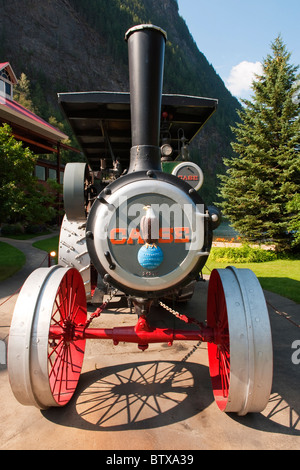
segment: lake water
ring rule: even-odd
[[[233,229],[229,224],[228,222],[224,222],[220,224],[220,225],[213,233],[213,240],[215,240],[219,238],[227,240],[231,240],[232,238],[236,239],[240,236],[238,232]]]

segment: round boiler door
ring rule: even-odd
[[[139,180],[120,187],[105,196],[105,200],[101,198],[96,201],[89,215],[87,230],[93,235],[87,240],[91,259],[98,271],[109,274],[111,281],[123,287],[124,291],[139,293],[164,291],[184,280],[197,264],[203,255],[201,251],[204,244],[204,223],[205,213],[203,204],[195,204],[186,192],[169,182],[157,180]]]

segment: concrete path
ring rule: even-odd
[[[26,261],[23,267],[13,276],[1,282],[0,283],[0,340],[2,340],[8,336],[9,329],[12,313],[12,309],[17,298],[17,294],[26,279],[35,268],[48,266],[48,257],[45,252],[32,246],[37,241],[42,240],[56,236],[59,232],[54,232],[50,234],[37,237],[27,240],[18,240],[2,237],[1,236],[0,241],[10,244],[24,253],[26,257]]]
[[[44,411],[20,405],[15,399],[9,385],[6,364],[0,364],[0,393],[3,401],[0,410],[0,449],[53,450],[63,449],[106,450],[112,454],[124,450],[137,452],[147,450],[157,454],[166,451],[176,452],[219,449],[282,450],[300,449],[300,349],[293,348],[300,340],[300,329],[293,323],[300,324],[300,305],[272,293],[265,292],[272,328],[274,355],[274,375],[272,393],[268,406],[263,412],[240,417],[220,412],[213,400],[208,365],[206,344],[175,343],[171,348],[160,344],[151,346],[144,352],[139,351],[135,345],[127,344],[114,345],[109,341],[87,341],[83,370],[75,395],[66,407]],[[26,242],[28,261],[22,270],[12,278],[0,284],[0,338],[6,345],[14,306],[17,296],[9,297],[19,289],[32,268],[38,266],[43,261],[44,253],[34,249]],[[135,324],[136,319],[127,308],[116,303],[93,322],[93,326],[109,327]],[[180,307],[180,312],[194,316],[201,321],[205,320],[208,282],[199,282],[193,299],[185,306]],[[152,313],[154,320],[167,326],[183,327],[173,316],[157,308]],[[278,315],[275,310],[286,313],[291,321]]]

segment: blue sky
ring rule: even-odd
[[[207,58],[233,95],[239,98],[249,98],[252,92],[250,86],[253,79],[253,72],[260,73],[260,64],[271,51],[270,45],[280,33],[291,56],[290,63],[300,65],[300,0],[178,0],[179,14],[185,21],[199,49]]]

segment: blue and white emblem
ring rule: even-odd
[[[140,229],[142,237],[146,243],[140,249],[138,253],[138,261],[141,266],[145,269],[149,270],[153,270],[159,267],[163,260],[163,253],[160,247],[157,245],[159,237],[159,221],[150,205],[148,205],[143,208],[146,210],[146,214],[142,218],[140,224]]]

